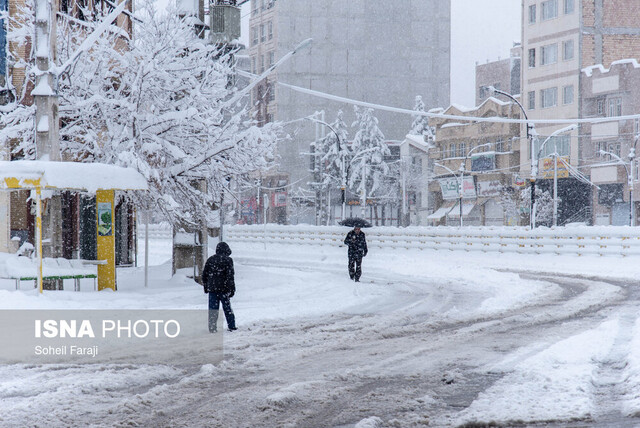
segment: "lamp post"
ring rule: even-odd
[[[340,155],[341,163],[340,167],[341,169],[341,200],[342,204],[341,213],[341,220],[345,220],[346,210],[346,192],[347,170],[344,156]],[[338,154],[342,153],[342,140],[337,132],[332,125],[322,120],[315,118],[313,115],[302,119],[322,124],[326,126],[333,132],[336,137],[339,149]]]
[[[499,90],[492,86],[485,87],[492,92],[498,94],[505,96],[509,98],[516,103],[521,110],[526,122],[526,137],[530,144],[531,162],[531,175],[530,182],[531,182],[530,225],[531,229],[535,228],[534,208],[535,202],[535,190],[537,170],[537,159],[534,159],[535,144],[536,138],[534,138],[536,134],[534,124],[530,124],[525,109],[519,101],[509,93]]]
[[[543,150],[547,142],[557,135],[577,129],[577,125],[573,124],[566,127],[556,130],[543,141],[538,150],[535,157],[535,169],[532,169],[532,183],[536,181],[538,169],[538,161]],[[553,155],[554,161],[554,191],[553,202],[554,206],[553,211],[553,226],[557,225],[557,158],[558,154],[556,145],[556,150]],[[531,213],[531,222],[532,228],[536,228],[536,205],[533,203]]]
[[[620,164],[624,167],[627,174],[628,183],[629,191],[629,226],[633,226],[633,165],[633,161],[635,157],[635,147],[630,149],[629,157],[630,161],[629,167],[627,167],[626,162],[621,158],[617,155],[611,152],[600,150],[600,154],[604,155],[608,155],[615,158],[618,162]]]

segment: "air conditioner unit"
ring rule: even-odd
[[[241,34],[241,12],[239,7],[228,5],[212,5],[210,7],[210,39],[212,43],[219,44],[228,43],[239,38]]]

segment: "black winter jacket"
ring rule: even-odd
[[[233,261],[230,256],[232,252],[228,244],[224,242],[219,242],[216,248],[216,254],[210,257],[207,261],[203,270],[202,279],[205,293],[210,293],[212,292],[225,295],[232,297],[235,293],[234,268]]]
[[[344,242],[348,247],[348,253],[349,257],[353,257],[360,258],[367,255],[368,251],[364,232],[357,233],[352,230],[347,235]]]

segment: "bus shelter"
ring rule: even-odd
[[[0,189],[10,190],[27,189],[35,193],[36,211],[35,239],[38,259],[37,284],[40,294],[43,290],[42,219],[42,192],[49,190],[69,190],[96,194],[97,212],[96,225],[98,260],[105,260],[105,264],[98,265],[98,290],[109,289],[116,290],[114,194],[116,190],[126,191],[141,190],[148,190],[147,180],[135,169],[96,163],[41,161],[19,160],[21,161],[0,161]]]

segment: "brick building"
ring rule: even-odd
[[[583,68],[600,64],[607,69],[614,61],[626,58],[635,58],[640,52],[640,3],[636,0],[523,0],[522,31],[523,60],[522,67],[522,103],[529,119],[545,119],[580,118],[584,113],[582,88]],[[560,202],[559,210],[559,224],[574,221],[592,221],[591,205],[593,187],[567,174],[558,182]],[[585,134],[585,127],[579,127],[575,130],[559,136],[544,150],[558,147],[559,155],[565,158],[572,167],[580,168],[585,164],[584,151],[580,136]],[[529,140],[522,138],[520,152],[523,176],[531,176],[531,149]],[[567,124],[538,124],[535,128],[540,142]],[[542,188],[550,188],[549,180],[538,180]],[[539,172],[544,168],[544,160],[539,158]],[[521,128],[521,135],[527,135],[524,124]]]
[[[632,120],[615,120],[583,125],[582,154],[586,173],[590,173],[591,181],[600,187],[593,192],[593,215],[595,224],[606,225],[629,225],[630,213],[633,213],[633,225],[637,224],[638,199],[640,201],[640,183],[638,183],[638,161],[635,156],[640,128],[640,119]],[[582,73],[581,90],[583,101],[580,115],[585,118],[625,116],[640,113],[640,66],[635,59],[615,61],[607,69],[601,65],[585,68]],[[629,173],[633,175],[629,183]],[[630,206],[630,196],[634,202]],[[633,152],[633,160],[629,157]]]

